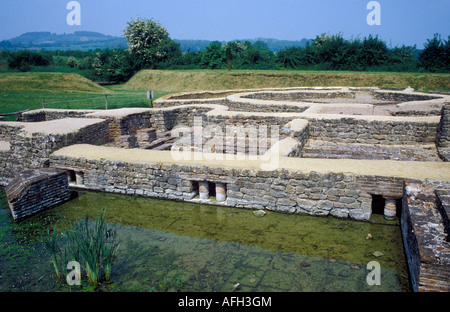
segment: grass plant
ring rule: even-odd
[[[51,234],[50,231],[44,241],[47,248],[52,256],[52,262],[57,278],[60,279],[64,275],[65,267],[69,261],[78,261],[85,272],[85,275],[90,284],[94,286],[98,286],[105,282],[109,282],[111,277],[112,265],[114,261],[119,245],[116,241],[116,231],[108,230],[105,221],[105,212],[104,209],[93,223],[87,215],[84,219],[74,223],[63,219],[67,229],[59,240],[55,228]],[[62,274],[58,269],[62,266]]]

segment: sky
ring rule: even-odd
[[[128,21],[138,18],[154,19],[167,29],[172,39],[195,39],[229,41],[243,39],[270,38],[282,40],[300,40],[304,38],[312,39],[323,33],[330,34],[342,33],[345,38],[364,38],[370,34],[377,35],[390,46],[413,45],[422,48],[427,39],[431,39],[435,33],[440,33],[445,40],[450,36],[450,0],[378,0],[380,7],[381,25],[368,25],[366,16],[373,11],[366,8],[370,0],[184,0],[78,0],[80,7],[81,25],[68,25],[66,17],[71,12],[66,8],[70,0],[0,0],[0,40],[6,40],[20,35],[25,32],[48,31],[55,33],[72,33],[80,30],[101,32],[108,35],[121,36]]]

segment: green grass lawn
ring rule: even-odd
[[[37,92],[13,91],[11,92],[0,92],[0,114],[4,114],[26,110],[33,110],[43,108],[43,101],[46,101],[46,108],[55,109],[106,109],[105,95],[96,93],[77,93],[73,94],[54,92]],[[108,93],[107,96],[108,109],[128,107],[150,107],[150,102],[147,98],[146,91],[130,91],[123,90],[116,92]],[[155,99],[170,93],[168,92],[159,92],[155,91],[154,94]],[[4,119],[11,121],[15,120],[15,116],[9,116]],[[106,88],[111,90],[112,88]]]
[[[146,90],[130,90],[126,89],[121,86],[112,86],[102,87],[85,78],[75,74],[59,73],[2,73],[0,76],[0,114],[4,114],[26,110],[31,110],[43,108],[43,102],[46,101],[46,108],[61,109],[106,109],[105,94],[108,105],[108,109],[127,107],[149,107],[150,102],[147,98]],[[154,91],[155,99],[170,93]],[[15,120],[15,116],[10,116],[5,119],[10,121]]]

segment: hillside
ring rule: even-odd
[[[66,93],[93,93],[106,94],[112,92],[107,89],[102,87],[88,79],[85,78],[77,74],[53,73],[0,73],[0,92],[43,92]]]
[[[83,51],[99,49],[126,48],[127,46],[127,42],[125,38],[121,37],[108,36],[97,32],[83,31],[79,31],[69,34],[58,34],[47,32],[31,32],[25,33],[17,37],[6,40],[0,42],[0,50],[4,49],[11,50],[17,49],[40,50],[78,50]]]
[[[290,71],[218,71],[206,70],[192,71],[144,70],[139,72],[126,83],[123,87],[127,89],[144,90],[155,90],[171,92],[192,91],[205,91],[237,89],[250,89],[280,87],[348,86],[359,87],[370,87],[375,86],[379,87],[400,88],[412,87],[419,91],[450,91],[450,74],[389,73],[342,72],[333,71],[325,72]]]

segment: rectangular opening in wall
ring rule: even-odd
[[[76,183],[76,175],[74,170],[68,170],[67,172],[68,178],[68,182],[73,184]]]
[[[381,195],[372,195],[372,214],[379,215],[384,215],[385,202],[385,198]]]
[[[194,197],[199,195],[199,183],[197,181],[193,181],[191,182],[192,184],[192,192],[190,193],[194,194]]]
[[[216,197],[216,184],[211,182],[208,182],[209,188],[209,193],[210,197]]]

